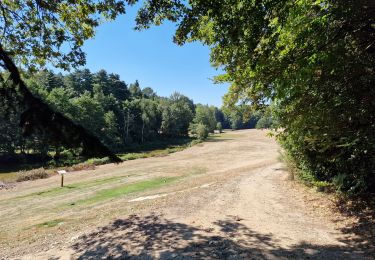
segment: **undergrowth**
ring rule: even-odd
[[[45,170],[44,168],[37,168],[39,169],[35,169],[27,171],[21,171],[17,173],[17,176],[16,181],[19,182],[32,180],[48,178],[49,176],[49,175]]]
[[[335,190],[333,184],[326,181],[321,181],[316,178],[310,173],[299,168],[291,156],[289,155],[284,151],[280,153],[279,159],[284,162],[287,166],[290,178],[290,179],[299,181],[303,183],[305,185],[309,187],[314,187],[317,191],[324,192],[331,192]]]

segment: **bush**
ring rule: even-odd
[[[146,158],[149,156],[145,153],[129,153],[121,155],[120,156],[121,160],[125,161],[129,160],[133,160],[142,158]]]
[[[193,124],[192,122],[189,127],[190,133],[200,140],[203,140],[207,138],[209,134],[209,128],[205,125],[201,123]]]
[[[220,134],[222,131],[222,123],[220,122],[218,122],[216,128],[219,132]]]
[[[199,144],[203,141],[202,140],[196,139],[197,140],[193,140],[190,144],[190,148],[191,147],[195,145]]]
[[[89,170],[93,170],[95,169],[95,165],[93,163],[85,162],[84,163],[80,163],[72,166],[67,169],[67,171],[74,171]]]
[[[105,164],[110,163],[110,161],[109,157],[106,157],[102,158],[92,158],[86,161],[86,163],[96,165],[101,165]]]
[[[27,171],[22,171],[18,172],[16,181],[19,182],[33,180],[40,179],[44,179],[49,177],[48,173],[46,172],[44,168],[37,168],[39,169],[35,169]]]
[[[198,139],[203,140],[207,138],[209,133],[209,131],[208,127],[204,125],[205,124],[198,123],[196,127],[196,134]]]
[[[256,129],[267,129],[271,127],[273,122],[272,123],[272,118],[268,116],[264,116],[260,118],[256,124]]]

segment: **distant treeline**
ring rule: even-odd
[[[104,70],[92,74],[88,69],[82,69],[66,75],[58,74],[48,70],[41,71],[31,76],[25,75],[25,79],[31,91],[56,110],[91,132],[113,151],[118,152],[125,151],[129,146],[162,138],[186,137],[189,133],[194,135],[198,138],[204,139],[208,134],[216,129],[229,128],[235,129],[254,128],[267,128],[273,123],[268,112],[249,113],[245,107],[238,106],[236,110],[226,111],[213,106],[196,104],[189,98],[177,92],[168,97],[159,97],[151,87],[141,87],[138,81],[129,85],[120,79],[119,75],[108,73]],[[4,109],[8,105],[3,100],[0,111],[0,153],[9,155],[22,153],[47,154],[53,150],[57,157],[64,149],[57,140],[55,146],[46,140],[51,140],[50,133],[43,131],[26,138],[23,137],[19,125],[21,111]]]

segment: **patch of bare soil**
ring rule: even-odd
[[[156,174],[171,175],[188,171],[192,174],[180,182],[155,190],[124,197],[109,201],[102,207],[94,206],[84,212],[95,215],[87,219],[79,212],[74,213],[74,217],[84,219],[89,226],[76,223],[76,232],[71,231],[57,230],[54,237],[60,244],[52,246],[35,241],[29,252],[15,254],[18,246],[7,256],[26,259],[374,259],[374,246],[370,231],[356,232],[356,228],[363,221],[357,216],[348,216],[333,210],[337,208],[331,196],[320,194],[290,181],[287,172],[279,161],[278,145],[271,139],[265,136],[265,132],[256,130],[232,132],[225,138],[215,140],[163,158],[153,158],[135,161],[118,165],[103,166],[94,171],[121,172],[126,169],[143,173],[142,178],[151,178]],[[82,178],[94,178],[83,173]],[[373,221],[367,217],[367,224]],[[111,212],[110,216],[102,213]],[[33,191],[38,187],[30,187]]]

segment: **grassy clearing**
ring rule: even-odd
[[[118,187],[103,190],[99,191],[91,197],[73,202],[69,203],[68,206],[88,205],[93,204],[126,195],[132,193],[144,191],[150,189],[154,189],[172,183],[183,177],[169,177],[167,178],[157,178],[150,180],[129,184],[122,185]]]
[[[102,179],[94,180],[92,181],[80,182],[69,185],[65,185],[64,187],[58,187],[25,195],[13,198],[10,200],[36,197],[51,197],[59,195],[66,194],[72,191],[86,188],[90,188],[105,184],[107,184],[118,181],[118,180],[123,179],[129,176],[130,175],[125,175],[127,176],[119,176]]]
[[[103,158],[92,158],[88,159],[78,158],[68,158],[64,160],[56,161],[52,160],[47,162],[36,164],[18,163],[14,165],[8,165],[6,166],[0,165],[0,181],[12,182],[16,181],[19,170],[31,170],[37,167],[43,167],[50,170],[46,171],[50,173],[60,168],[63,168],[69,171],[90,170],[95,169],[95,166],[110,163],[109,157]],[[163,157],[175,152],[181,151],[200,142],[192,138],[186,137],[187,138],[162,139],[151,142],[147,142],[143,144],[135,144],[127,148],[123,153],[119,153],[118,155],[123,161],[154,157]]]
[[[16,180],[17,176],[17,172],[8,172],[4,173],[0,173],[0,181],[7,182],[11,182]]]
[[[144,152],[134,153],[120,154],[120,156],[119,156],[123,161],[132,160],[143,158],[158,157],[163,157],[168,155],[168,154],[176,152],[181,151],[187,147],[175,147],[173,148],[169,148],[162,150],[157,150]]]
[[[37,227],[42,228],[49,228],[54,227],[60,224],[60,223],[64,223],[66,221],[63,219],[54,219],[56,220],[47,221],[36,225]]]
[[[150,146],[151,147],[140,146],[141,149],[141,147],[145,149],[144,151],[125,153],[127,154],[119,154],[119,156],[123,161],[132,160],[143,158],[158,157],[163,157],[168,155],[169,154],[181,151],[185,149],[198,143],[197,140],[192,139],[188,138],[190,139],[184,139],[184,142],[178,145],[172,145],[165,147],[162,149],[155,149],[153,150],[148,148],[152,148],[150,147],[156,148],[155,144]]]
[[[208,141],[212,140],[223,139],[225,140],[226,139],[228,140],[241,138],[246,137],[246,134],[234,134],[226,132],[222,132],[224,133],[216,134],[210,134],[210,135],[207,139]]]
[[[124,152],[129,153],[135,153],[151,151],[158,150],[165,150],[169,148],[180,147],[188,147],[195,139],[188,137],[182,137],[178,138],[163,138],[149,142],[146,142],[142,144],[134,144],[126,149]]]
[[[205,167],[196,167],[192,168],[189,172],[189,175],[193,175],[191,176],[196,175],[203,174],[207,172],[207,168]]]

